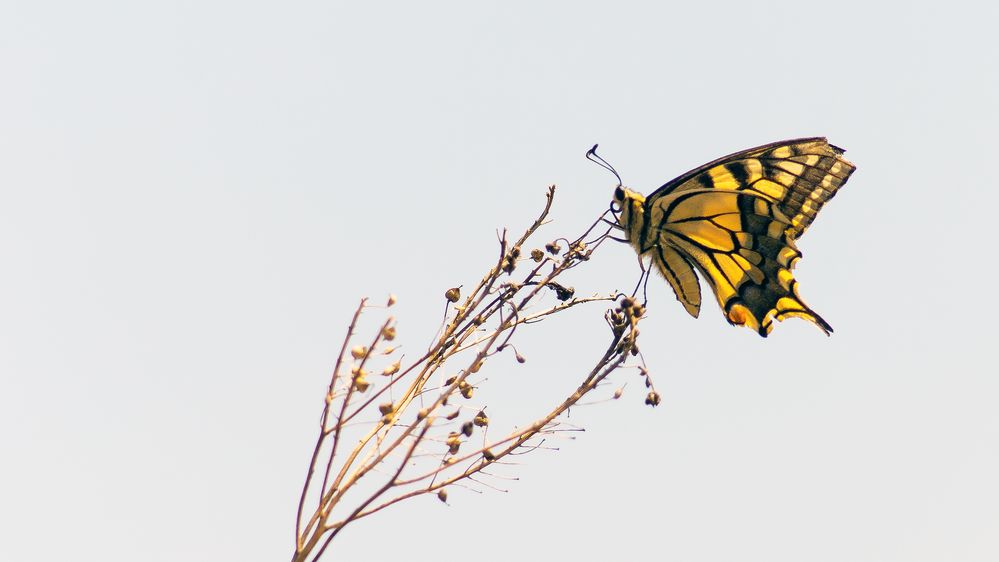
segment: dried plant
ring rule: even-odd
[[[556,192],[552,185],[543,211],[525,233],[511,244],[503,231],[499,241],[499,256],[494,266],[462,300],[459,287],[446,290],[445,320],[440,333],[422,356],[404,365],[395,344],[397,333],[391,316],[364,342],[357,344],[359,320],[365,311],[375,307],[362,300],[351,320],[326,393],[319,432],[298,507],[293,562],[318,561],[333,540],[348,524],[376,513],[403,500],[432,493],[446,503],[448,487],[473,484],[489,486],[482,479],[494,477],[489,468],[502,465],[506,457],[536,450],[544,439],[568,428],[563,415],[634,355],[640,357],[636,343],[643,307],[631,298],[617,293],[580,298],[557,280],[563,273],[588,261],[596,248],[607,238],[610,228],[588,243],[583,239],[606,222],[602,217],[581,236],[570,242],[563,237],[523,255],[523,249],[546,221]],[[603,315],[611,330],[608,345],[592,367],[557,405],[499,438],[489,436],[490,419],[479,389],[484,365],[496,354],[513,352],[519,364],[525,361],[512,345],[514,335],[568,309],[597,302],[615,303]],[[645,402],[655,406],[660,400],[643,365],[637,366],[649,390]],[[543,308],[539,301],[552,290],[558,303]],[[503,405],[489,404],[490,414]],[[528,269],[515,281],[517,269]]]

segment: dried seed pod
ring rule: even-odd
[[[621,299],[620,308],[622,310],[626,310],[632,307],[636,303],[633,299],[629,297],[625,297]]]
[[[353,386],[356,391],[363,393],[369,388],[370,384],[366,379],[363,374],[360,374],[353,379]]]
[[[654,391],[650,391],[647,396],[645,400],[645,404],[650,405],[654,407],[659,405],[661,401],[661,397],[658,393]]]
[[[518,351],[515,356],[517,362],[522,364],[526,362],[526,360]]]
[[[516,267],[516,261],[512,257],[508,256],[503,260],[502,269],[503,271],[508,274],[512,273]]]
[[[450,455],[456,455],[459,451],[461,443],[460,438],[458,433],[451,432],[447,438],[446,443],[448,446]]]
[[[381,414],[384,415],[391,413],[394,409],[394,406],[392,402],[386,402],[388,403],[383,403],[378,406],[378,408]]]
[[[387,301],[387,305],[385,306],[389,307],[393,306],[397,301],[396,295],[392,294],[390,294]]]
[[[471,437],[473,431],[474,425],[472,421],[467,421],[461,425],[461,433],[467,437]]]
[[[456,419],[460,414],[460,410],[456,410],[456,411],[446,416],[446,419],[450,421]]]
[[[388,355],[394,352],[397,347],[395,346],[387,346],[382,350],[383,355]]]
[[[445,297],[449,302],[454,303],[458,301],[460,297],[460,287],[452,287],[445,292]]]
[[[489,420],[484,411],[485,410],[480,410],[476,415],[473,420],[474,425],[481,427],[488,426]]]
[[[386,366],[382,373],[383,376],[389,376],[393,375],[399,371],[401,366],[401,360]]]
[[[531,252],[531,258],[534,262],[539,263],[544,259],[544,254],[542,250],[538,249],[533,249]]]
[[[447,499],[447,494],[446,490],[442,488],[442,489],[439,490],[437,494],[437,498],[442,502],[446,503]]]
[[[484,459],[488,461],[492,461],[496,458],[494,454],[489,449],[485,449],[482,454],[483,454]]]
[[[423,421],[429,414],[429,410],[425,408],[419,410],[417,416],[417,420]]]
[[[469,369],[468,372],[471,373],[475,373],[479,371],[482,366],[483,362],[483,360],[479,359],[481,360],[477,360]]]
[[[514,259],[516,259],[520,257],[521,251],[519,246],[514,246],[510,251],[510,256]]]
[[[457,379],[457,377],[456,376],[452,376],[445,380],[444,384],[445,386],[449,386],[453,384]]]
[[[574,296],[574,287],[566,287],[559,285],[555,287],[556,293],[556,298],[561,301],[566,301],[570,299]]]
[[[557,242],[553,241],[546,244],[545,248],[549,253],[553,255],[557,255],[561,250],[561,246]]]
[[[351,369],[352,376],[357,377],[359,376],[362,377],[366,376],[367,371],[363,369],[358,365],[354,365]]]
[[[396,335],[396,328],[393,326],[386,326],[382,331],[381,336],[387,341],[391,341],[395,339]]]
[[[462,396],[467,399],[471,399],[473,392],[473,388],[470,384],[463,380],[459,382],[458,390],[459,389]]]
[[[364,346],[356,346],[351,349],[351,354],[354,359],[360,359],[366,355],[367,355],[367,348]]]
[[[613,399],[619,399],[623,394],[623,388],[619,388],[617,389],[616,389],[613,395]]]

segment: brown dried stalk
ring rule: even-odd
[[[644,308],[618,293],[579,298],[555,279],[587,260],[607,237],[606,231],[589,245],[582,240],[602,222],[602,217],[575,241],[559,239],[521,258],[522,248],[546,221],[556,190],[551,186],[543,212],[518,240],[510,244],[502,232],[497,262],[461,302],[459,289],[449,289],[444,296],[454,309],[445,315],[444,327],[427,352],[405,367],[398,359],[369,380],[369,363],[397,353],[390,343],[396,336],[393,318],[389,317],[366,345],[352,346],[361,315],[369,305],[364,298],[353,315],[328,387],[317,440],[298,507],[293,562],[317,561],[345,526],[406,499],[434,492],[443,501],[447,500],[447,486],[481,482],[473,477],[507,457],[539,448],[532,440],[564,431],[558,418],[637,353],[637,326]],[[469,378],[479,372],[490,357],[509,349],[515,332],[573,307],[600,301],[614,302],[621,298],[620,303],[603,314],[612,332],[607,348],[574,390],[550,411],[498,440],[484,439],[470,451],[461,451],[476,431],[485,434],[490,422],[484,407],[467,407],[477,387]],[[435,374],[459,360],[464,367],[440,383],[433,382]],[[560,303],[537,311],[530,309],[552,289]],[[638,367],[650,391],[645,403],[658,404],[658,397],[644,367]],[[519,282],[513,276],[519,264],[534,262]],[[353,501],[343,500],[350,493],[358,497]],[[316,506],[307,516],[306,504]],[[564,254],[559,241],[567,243]]]

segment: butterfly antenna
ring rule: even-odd
[[[619,187],[623,185],[623,181],[617,171],[612,166],[596,153],[598,146],[596,143],[586,154],[586,158],[611,172],[616,177]]]

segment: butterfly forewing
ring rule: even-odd
[[[814,219],[819,210],[847,180],[856,167],[842,158],[843,150],[830,144],[823,138],[807,138],[778,142],[735,153],[695,169],[665,184],[648,197],[647,202],[668,194],[697,189],[745,191],[774,202],[781,213],[789,219],[792,238],[799,238]]]

